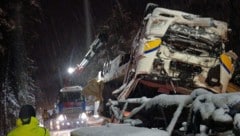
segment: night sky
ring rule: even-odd
[[[38,85],[40,86],[43,92],[45,92],[49,99],[54,100],[56,99],[57,92],[63,85],[64,79],[67,75],[67,68],[71,65],[73,66],[80,63],[88,49],[89,45],[94,39],[99,31],[99,27],[105,23],[107,18],[112,15],[112,8],[116,0],[41,0],[42,15],[41,17],[42,21],[39,25],[38,31],[40,35],[32,54],[34,60],[39,69],[37,70],[36,77]],[[142,16],[145,7],[148,2],[158,3],[160,6],[184,11],[205,16],[211,16],[217,19],[231,22],[228,20],[230,12],[229,7],[225,8],[227,10],[221,13],[216,10],[222,10],[223,5],[212,2],[204,1],[205,4],[197,1],[185,0],[180,1],[176,0],[170,0],[167,2],[163,0],[119,0],[124,10],[131,11],[132,15]],[[88,26],[86,24],[86,14],[89,18]],[[86,6],[86,1],[89,3],[89,10]],[[86,31],[89,25],[90,33]],[[89,11],[88,14],[84,11]],[[135,16],[131,17],[135,19]]]
[[[90,9],[87,9],[85,5],[84,0],[72,0],[68,1],[64,0],[41,0],[42,14],[42,22],[39,26],[39,31],[40,35],[33,53],[36,65],[39,67],[36,74],[37,84],[41,87],[42,91],[47,93],[49,100],[56,100],[57,91],[63,86],[64,79],[67,75],[66,76],[67,67],[71,65],[74,66],[80,62],[87,51],[90,43],[93,41],[96,35],[98,26],[99,25],[103,24],[105,19],[111,14],[111,9],[112,3],[108,1],[104,0],[98,1],[94,1],[94,3],[89,3],[92,1],[88,1]],[[86,33],[86,10],[90,10],[90,23],[87,24],[91,27],[90,40]]]

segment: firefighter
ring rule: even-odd
[[[39,122],[37,118],[36,117],[36,112],[34,108],[30,105],[23,105],[20,110],[19,115],[19,117],[16,122],[16,128],[15,128],[9,132],[7,136],[50,136],[49,132],[46,128],[42,127],[39,126]]]

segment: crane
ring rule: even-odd
[[[105,33],[102,33],[98,34],[97,38],[94,40],[90,46],[89,50],[88,51],[82,60],[78,65],[77,63],[77,66],[72,68],[72,67],[68,69],[68,72],[71,73],[78,72],[82,72],[84,68],[88,65],[89,62],[95,55],[103,46],[108,40],[108,35]]]

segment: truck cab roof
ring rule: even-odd
[[[67,86],[69,87],[65,87],[61,89],[60,88],[60,92],[77,92],[82,91],[82,87],[80,86]]]

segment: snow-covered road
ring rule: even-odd
[[[70,132],[74,130],[71,129],[70,130],[66,130],[56,131],[50,131],[50,135],[53,136],[70,136]]]

